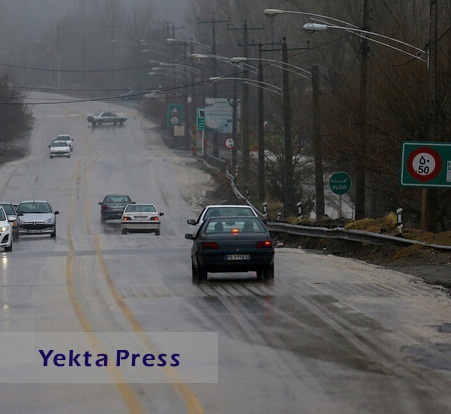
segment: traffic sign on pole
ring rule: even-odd
[[[451,187],[451,143],[415,142],[404,142],[402,149],[401,172],[400,182],[402,186],[435,187]]]
[[[197,108],[197,130],[200,131],[204,131],[205,129],[205,108]]]
[[[341,195],[346,194],[350,190],[352,183],[351,176],[347,173],[343,171],[339,172],[336,172],[331,175],[329,183],[331,191],[336,194]]]
[[[233,137],[229,137],[225,139],[224,142],[225,147],[229,149],[233,149],[235,144]]]

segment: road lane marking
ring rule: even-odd
[[[105,281],[117,305],[132,327],[136,334],[138,334],[149,349],[155,349],[156,347],[144,333],[144,329],[128,306],[125,303],[113,282],[109,273],[103,257],[104,252],[101,251],[98,235],[94,235],[94,243],[97,259],[99,264]],[[94,335],[94,331],[82,306],[79,300],[77,300],[73,277],[73,262],[75,255],[75,250],[73,242],[71,227],[73,219],[73,215],[74,195],[72,190],[70,203],[68,232],[69,250],[66,273],[67,277],[67,285],[73,308],[84,330]],[[167,377],[173,380],[172,385],[182,399],[189,414],[204,414],[204,411],[196,397],[187,384],[183,383],[175,370],[169,367],[165,367],[161,369]],[[116,381],[116,372],[113,370],[112,374],[116,382],[115,384],[118,388],[130,412],[134,414],[139,414],[144,411],[140,402],[133,390],[123,381],[122,382]],[[86,227],[87,233],[91,235],[91,228],[89,220],[90,214],[90,199],[87,195],[85,205]],[[93,167],[97,157],[92,160],[90,165],[86,173],[86,180],[88,184],[91,179]],[[80,172],[80,163],[73,178],[73,188],[77,188]],[[98,338],[93,338],[98,342]],[[83,145],[85,141],[83,137]]]
[[[122,298],[120,291],[117,289],[110,275],[102,254],[98,235],[94,235],[94,244],[101,270],[110,291],[117,305],[130,324],[133,330],[138,336],[141,341],[146,344],[146,345],[151,352],[158,352],[157,348],[147,336],[143,327],[129,307],[126,304]],[[204,411],[198,400],[187,384],[183,383],[177,373],[173,368],[167,366],[161,368],[165,375],[171,380],[171,384],[176,390],[182,399],[189,414],[204,414]]]
[[[71,190],[69,213],[68,233],[69,249],[66,262],[66,287],[73,310],[83,330],[94,347],[100,353],[106,353],[90,322],[87,315],[78,299],[74,282],[73,266],[74,262],[75,252],[72,234],[72,229],[74,198],[74,192]],[[125,381],[121,373],[116,366],[106,366],[109,375],[114,379],[114,384],[118,390],[130,414],[146,414],[147,412],[134,391]],[[73,177],[73,183],[76,184],[80,171],[78,164]]]

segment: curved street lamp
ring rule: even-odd
[[[322,148],[320,126],[319,85],[319,81],[318,66],[314,65],[311,72],[303,68],[293,64],[285,63],[286,68],[281,61],[269,59],[257,58],[233,57],[230,59],[235,62],[241,62],[249,60],[256,60],[262,62],[266,62],[273,66],[292,73],[311,81],[312,85],[313,115],[313,146],[315,169],[315,212],[317,218],[323,217],[325,212],[324,195],[324,182],[323,163]],[[259,135],[259,147],[264,145],[264,137]],[[258,180],[264,179],[264,166],[261,167],[262,172]],[[259,79],[263,79],[262,67],[260,63],[259,68],[261,73],[259,73]],[[259,134],[263,135],[262,129]],[[264,154],[260,155],[263,159]]]
[[[424,62],[428,64],[429,78],[430,114],[430,118],[435,118],[435,109],[436,93],[430,89],[436,89],[432,84],[431,79],[435,79],[435,75],[432,75],[429,69],[429,53],[412,45],[401,41],[369,30],[365,30],[369,25],[369,6],[367,0],[364,0],[363,15],[363,29],[348,22],[328,16],[313,13],[296,11],[290,11],[278,9],[264,9],[263,13],[268,16],[274,16],[282,14],[297,14],[309,17],[309,19],[320,23],[308,23],[303,26],[307,31],[313,31],[331,29],[338,29],[345,30],[362,38],[360,73],[360,119],[361,128],[360,147],[365,151],[366,142],[367,104],[366,92],[367,88],[367,74],[368,40],[382,45]],[[365,207],[366,203],[365,190],[365,166],[363,165],[356,170],[356,184],[355,219],[363,219],[365,216]],[[403,50],[401,46],[407,47],[410,51]],[[433,6],[431,1],[431,17]],[[435,66],[435,54],[433,66]],[[435,123],[432,119],[430,123]],[[430,129],[435,130],[432,126]]]
[[[190,46],[198,46],[207,50],[211,50],[211,46],[195,41],[191,40],[189,41],[184,39],[168,38],[167,37],[166,42],[169,44],[176,44]]]
[[[239,77],[229,77],[225,76],[227,77],[210,77],[209,80],[213,82],[223,80],[238,80],[248,84],[248,85],[257,87],[279,95],[283,95],[283,89],[272,84],[266,82],[255,80],[250,79],[244,80],[243,78]]]
[[[379,44],[397,51],[424,62],[428,64],[429,60],[429,53],[423,49],[421,49],[412,45],[394,38],[373,32],[346,26],[341,26],[318,23],[307,23],[303,25],[303,29],[309,32],[324,31],[330,29],[344,30],[357,35],[370,41]],[[413,51],[411,52],[407,51],[377,39],[382,39],[400,46],[404,46]]]

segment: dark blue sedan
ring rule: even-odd
[[[204,221],[196,235],[190,233],[185,235],[186,239],[194,240],[191,251],[192,267],[192,277],[194,283],[206,280],[208,272],[214,273],[219,272],[239,272],[256,271],[258,279],[268,281],[274,279],[274,249],[270,233],[264,223],[258,217],[214,217]]]

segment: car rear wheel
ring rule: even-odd
[[[56,227],[54,230],[50,235],[51,238],[56,238]]]
[[[122,229],[121,232],[122,235],[126,235],[127,234],[127,230],[126,229]]]
[[[155,235],[158,236],[160,235],[160,230],[156,230],[158,231],[155,231]]]
[[[272,264],[265,267],[262,272],[263,280],[268,281],[270,281],[274,279],[274,264]]]
[[[199,282],[202,282],[207,280],[207,272],[205,268],[201,266],[198,266],[197,268],[198,278]]]
[[[202,282],[207,280],[207,272],[204,267],[199,266],[197,267],[195,266],[193,262],[192,263],[192,279],[193,283],[197,283]]]
[[[197,269],[192,262],[192,281],[193,283],[197,283],[199,282]]]

